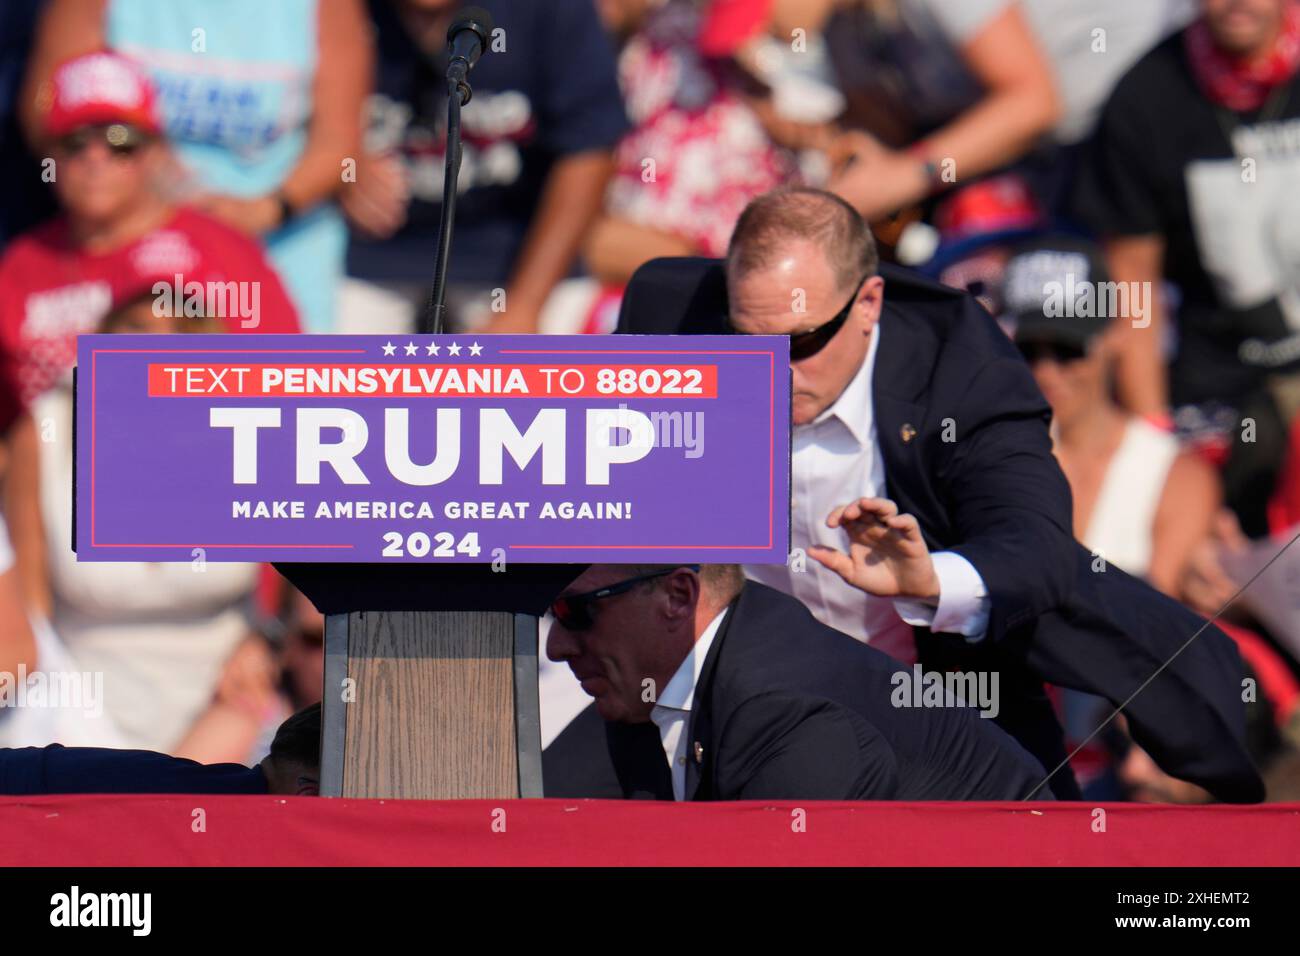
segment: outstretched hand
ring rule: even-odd
[[[899,513],[896,503],[884,498],[862,498],[855,502],[836,508],[827,518],[827,527],[844,529],[851,541],[848,555],[834,548],[818,545],[811,546],[808,553],[820,563],[837,574],[847,583],[875,596],[891,598],[896,597],[924,600],[938,600],[941,585],[915,516]]]

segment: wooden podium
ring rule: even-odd
[[[541,722],[538,716],[537,683],[538,621],[552,597],[583,572],[584,564],[515,564],[497,573],[485,564],[277,564],[278,569],[325,614],[325,676],[321,740],[321,796],[375,797],[435,800],[542,796]]]
[[[514,565],[498,573],[487,565],[279,564],[278,569],[326,614],[324,694],[320,792],[322,796],[441,799],[539,797],[543,795],[537,675],[538,621],[550,599],[583,571],[583,565]]]

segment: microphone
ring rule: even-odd
[[[427,306],[419,324],[421,333],[441,333],[444,327],[446,279],[453,230],[458,183],[461,161],[461,108],[471,100],[472,90],[468,82],[468,75],[488,47],[488,39],[495,27],[490,13],[479,7],[468,7],[458,14],[449,27],[447,35],[450,58],[446,71],[447,91],[447,111],[445,171],[433,286]]]
[[[480,7],[470,7],[463,10],[450,25],[447,35],[450,59],[446,75],[447,80],[455,82],[464,96],[463,103],[468,102],[469,89],[465,81],[468,75],[488,47],[488,39],[494,28],[493,20],[489,12]]]

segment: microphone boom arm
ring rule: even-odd
[[[453,231],[461,158],[461,108],[471,99],[472,91],[467,81],[468,64],[458,58],[449,68],[447,81],[448,105],[444,183],[433,287],[429,301],[421,318],[419,331],[423,334],[441,334],[445,328],[446,308],[445,304],[446,278]]]
[[[448,41],[452,55],[446,71],[447,103],[446,148],[444,182],[433,286],[429,300],[419,322],[418,331],[422,334],[441,334],[446,325],[446,279],[453,231],[462,153],[461,134],[461,109],[470,102],[472,91],[467,77],[487,47],[488,39],[493,31],[493,19],[487,11],[475,6],[463,11],[448,30]]]

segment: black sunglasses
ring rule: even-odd
[[[809,331],[791,335],[789,343],[791,360],[799,360],[807,358],[820,352],[836,335],[847,320],[863,286],[870,276],[861,279],[847,303],[834,317],[825,323]]]
[[[591,603],[628,592],[639,583],[673,573],[682,566],[698,573],[701,565],[694,564],[679,566],[635,577],[588,592],[576,595],[561,596],[551,603],[549,610],[559,624],[571,632],[585,630],[591,627],[594,622],[590,610]]]
[[[105,126],[89,126],[78,129],[60,138],[57,143],[61,149],[71,155],[78,155],[95,142],[102,142],[114,156],[131,157],[152,139],[148,134],[136,127],[125,124],[112,124]]]
[[[1087,353],[1083,346],[1047,341],[1030,341],[1017,343],[1018,348],[1027,363],[1032,365],[1039,361],[1050,358],[1059,364],[1068,364],[1083,359]]]

